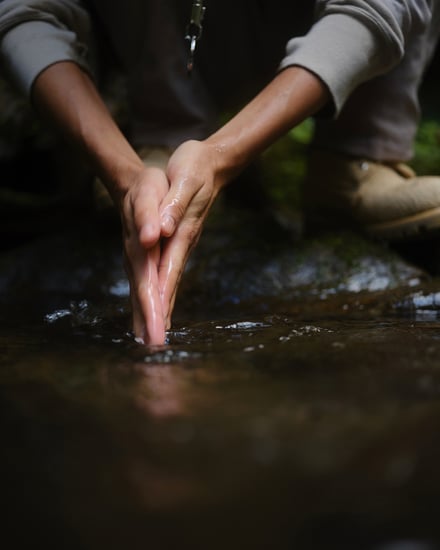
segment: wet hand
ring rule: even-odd
[[[159,206],[169,188],[168,180],[164,172],[158,168],[152,167],[146,167],[134,178],[119,204],[123,230],[125,268],[129,279],[133,324],[133,330],[136,338],[144,343],[154,345],[162,345],[165,340],[165,321],[160,294],[158,274],[161,252],[160,238],[161,232],[159,213]]]
[[[214,200],[224,183],[218,172],[216,151],[203,142],[189,141],[181,145],[174,153],[170,159],[167,169],[167,176],[170,186],[169,190],[162,202],[160,211],[161,223],[161,233],[164,238],[159,268],[159,284],[162,303],[162,307],[167,329],[170,325],[170,320],[178,285],[188,258],[191,251],[199,239],[204,221]]]

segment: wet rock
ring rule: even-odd
[[[292,312],[307,305],[309,311],[351,310],[352,306],[370,308],[426,309],[426,303],[437,310],[439,299],[434,288],[429,287],[424,295],[420,285],[428,279],[422,270],[405,261],[391,250],[351,234],[334,235],[318,240],[303,240],[294,238],[271,218],[231,210],[219,217],[214,215],[208,224],[198,246],[191,257],[183,278],[176,311],[194,316],[197,312],[212,315],[215,309],[243,308],[250,304],[253,308],[268,309],[287,308]],[[31,243],[3,255],[0,261],[0,288],[2,302],[21,303],[57,296],[67,297],[78,302],[85,300],[104,301],[108,298],[114,298],[127,305],[129,289],[122,262],[120,230],[118,223],[105,223],[99,220],[79,223],[76,229],[62,232]],[[71,307],[68,302],[58,304],[61,309]]]
[[[225,223],[224,218],[220,222],[215,220],[207,229],[190,261],[183,284],[185,297],[191,296],[195,303],[210,303],[218,306],[242,304],[258,299],[277,298],[287,302],[302,299],[324,300],[339,295],[357,297],[362,294],[375,294],[402,288],[412,288],[428,278],[423,270],[404,260],[394,251],[381,244],[374,243],[351,233],[329,235],[320,239],[306,240],[296,238],[276,224],[272,218],[266,216],[262,218],[250,213],[229,212]]]
[[[79,222],[76,228],[41,238],[6,253],[0,259],[0,288],[3,301],[27,299],[37,293],[46,294],[70,294],[74,296],[97,296],[112,295],[111,289],[125,277],[122,264],[120,237],[116,227],[96,224]]]

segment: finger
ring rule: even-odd
[[[161,204],[160,211],[160,216],[161,232],[164,237],[169,237],[173,235],[184,216],[191,202],[202,186],[202,182],[192,178],[190,182],[187,178],[179,178],[176,183],[172,183],[169,190]]]
[[[159,243],[147,251],[138,244],[136,238],[126,238],[124,244],[124,253],[125,267],[130,284],[130,294],[132,309],[133,330],[136,338],[143,343],[154,345],[162,345],[165,340],[165,328],[158,283],[158,266],[160,255],[160,247]]]
[[[167,313],[165,316],[164,321],[166,330],[170,329],[172,325],[171,320],[177,294],[177,290],[180,279],[176,285],[173,293],[169,301],[167,309]]]
[[[161,229],[160,226],[159,207],[162,200],[169,188],[168,181],[164,172],[156,168],[149,168],[140,184],[131,193],[129,199],[130,203],[129,210],[125,215],[131,216],[138,235],[139,241],[146,249],[152,246],[158,241]]]
[[[159,242],[155,247],[149,250],[146,255],[139,284],[137,291],[137,296],[143,316],[145,320],[145,342],[151,345],[163,345],[165,341],[165,328],[164,317],[162,309],[162,303],[160,295],[158,277],[158,268],[160,256],[160,247]]]
[[[162,251],[159,267],[159,286],[162,305],[162,309],[166,326],[169,327],[171,315],[174,305],[175,298],[178,286],[188,258],[192,249],[197,242],[200,233],[201,223],[197,223],[197,227],[193,223],[182,224],[177,231],[166,243]]]
[[[146,334],[146,326],[141,307],[134,291],[130,289],[130,297],[132,312],[132,327],[135,338],[139,343],[145,344],[147,339]]]
[[[132,318],[132,328],[135,338],[141,342],[145,343],[146,326],[142,311],[135,290],[136,287],[133,270],[131,269],[131,265],[124,250],[124,264],[126,273],[129,281]]]
[[[137,198],[135,202],[132,206],[133,218],[135,227],[140,244],[145,248],[149,248],[155,245],[159,239],[160,235],[160,229],[159,206],[158,201],[153,199],[150,195],[143,191]]]

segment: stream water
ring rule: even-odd
[[[3,293],[0,317],[0,406],[3,519],[3,538],[10,548],[114,549],[229,548],[395,550],[431,550],[440,547],[439,497],[440,493],[440,325],[437,280],[420,280],[418,270],[406,265],[405,281],[376,283],[387,274],[375,258],[361,264],[359,289],[339,280],[337,291],[325,270],[309,258],[302,256],[312,287],[301,287],[297,279],[287,294],[274,283],[275,264],[271,263],[271,280],[278,291],[249,294],[249,273],[240,292],[238,286],[226,301],[204,265],[206,284],[196,300],[191,285],[201,284],[195,275],[183,290],[166,346],[152,349],[136,344],[128,331],[127,287],[117,255],[108,254],[111,244],[102,243],[92,263],[80,234],[60,247],[55,240],[34,244],[6,260],[1,271]],[[224,277],[232,268],[225,259]]]

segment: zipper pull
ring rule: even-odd
[[[204,15],[206,9],[203,5],[203,0],[193,0],[190,22],[186,30],[186,34],[185,39],[190,42],[189,55],[187,65],[187,71],[189,77],[193,69],[195,50],[202,33],[202,23]]]

